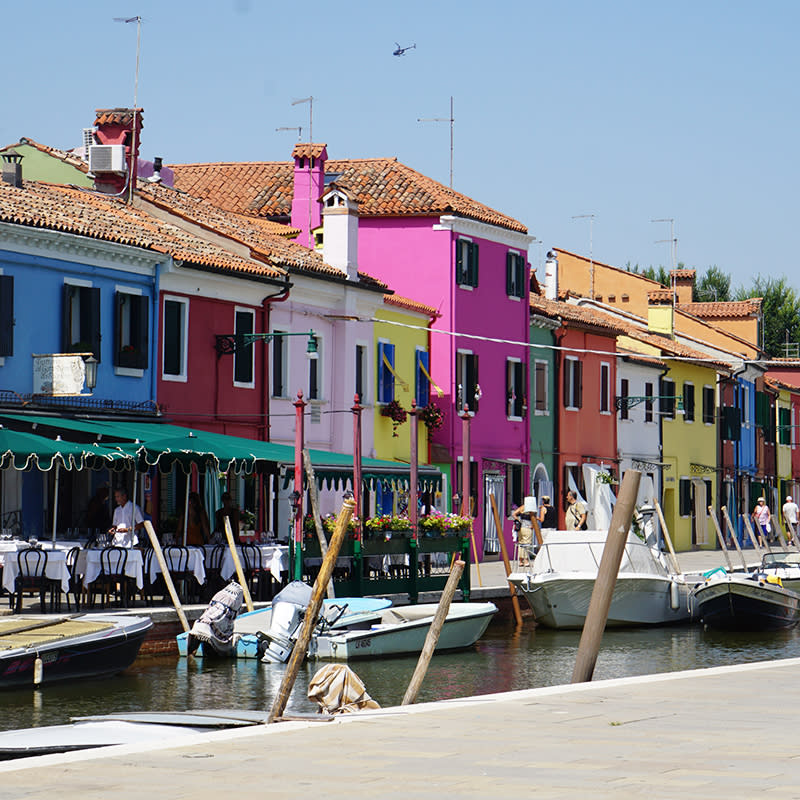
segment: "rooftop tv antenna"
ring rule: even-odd
[[[275,128],[275,132],[288,131],[297,131],[298,141],[302,140],[302,126],[283,126]]]
[[[292,101],[291,105],[293,106],[305,103],[309,103],[309,142],[313,144],[313,95],[308,97],[299,99]]]
[[[453,167],[454,145],[454,99],[452,95],[450,97],[450,116],[447,118],[436,117],[438,118],[418,118],[417,122],[449,122],[450,126],[450,188],[453,189]]]
[[[593,256],[593,223],[596,216],[595,212],[586,214],[572,216],[572,219],[589,219],[589,233],[590,245],[589,249],[590,253],[589,257],[590,265],[590,297],[593,301],[595,297],[595,288]]]
[[[134,189],[133,181],[134,167],[134,161],[137,151],[137,143],[136,141],[137,129],[136,121],[138,104],[138,88],[140,57],[141,30],[142,18],[139,14],[128,18],[118,17],[113,18],[114,21],[129,24],[135,22],[137,26],[137,34],[136,57],[135,78],[133,108],[133,125],[132,144],[129,175],[128,178],[128,200],[130,203]]]
[[[674,327],[675,309],[677,300],[676,291],[676,281],[673,273],[677,266],[677,239],[674,234],[674,218],[662,218],[650,220],[653,223],[670,223],[670,239],[658,240],[654,243],[670,243],[670,260],[671,264],[670,271],[670,286],[672,294],[672,304],[673,308],[672,319],[672,334],[674,337]]]

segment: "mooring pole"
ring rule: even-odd
[[[612,517],[581,637],[571,682],[575,683],[591,681],[610,607],[618,573],[633,515],[641,474],[639,470],[627,470],[624,475]]]
[[[296,413],[294,490],[297,494],[294,522],[294,580],[302,580],[303,562],[303,554],[302,550],[303,536],[303,465],[302,452],[304,448],[304,411],[306,404],[303,398],[303,393],[300,389],[297,394],[297,400],[293,403]]]

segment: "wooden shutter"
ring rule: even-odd
[[[515,373],[514,390],[515,396],[514,411],[514,415],[520,417],[524,416],[526,401],[526,397],[525,364],[521,362],[515,362]]]
[[[81,341],[88,343],[90,350],[99,363],[101,360],[101,339],[100,316],[100,289],[92,287],[80,287],[80,319]]]
[[[136,295],[134,304],[131,309],[132,343],[136,349],[137,369],[147,369],[149,365],[149,296]]]
[[[515,265],[514,260],[514,255],[507,251],[506,260],[506,294],[509,296],[515,296],[514,281],[514,269]]]
[[[575,404],[577,408],[582,408],[582,361],[577,360],[574,362],[576,371],[575,384],[577,391],[576,402]]]
[[[573,360],[566,360],[564,366],[562,380],[563,384],[562,388],[563,402],[563,407],[569,407],[572,405],[571,388],[574,377]]]
[[[473,355],[470,357],[472,364],[473,379],[472,384],[472,396],[470,406],[472,410],[477,412],[479,405],[479,400],[475,397],[479,384],[478,355]]]
[[[430,374],[429,363],[430,354],[425,351],[418,350],[416,353],[417,358],[416,363],[415,375],[416,387],[416,396],[417,406],[421,408],[426,406],[429,402],[430,388],[428,379],[422,369],[423,366]]]
[[[457,285],[461,285],[466,284],[464,261],[464,241],[459,239],[456,242],[456,281]]]
[[[14,309],[14,280],[13,276],[7,275],[0,275],[0,357],[13,356]]]
[[[478,244],[473,242],[470,247],[469,272],[469,285],[477,288],[478,286],[479,249]]]
[[[77,291],[77,287],[69,284],[64,284],[62,291],[62,334],[61,351],[65,353],[72,351],[71,320],[71,302],[75,292]]]

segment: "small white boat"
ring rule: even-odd
[[[792,591],[800,592],[800,552],[794,551],[782,552],[778,551],[764,554],[759,572],[780,578],[783,587]]]
[[[358,658],[388,656],[420,653],[437,610],[437,604],[420,604],[385,609],[364,622],[322,632],[314,635],[309,651],[309,657],[337,661],[344,661]],[[499,609],[491,602],[468,602],[451,604],[441,631],[436,650],[440,651],[467,648],[476,642],[484,633],[492,617]]]
[[[530,567],[523,571],[512,572],[508,579],[525,597],[532,609],[537,623],[546,627],[561,629],[578,629],[583,628],[607,536],[605,531],[543,531],[543,544]],[[689,620],[688,596],[690,588],[682,576],[670,571],[661,552],[651,546],[631,532],[628,536],[613,594],[606,627],[659,625]]]
[[[780,578],[775,575],[760,572],[748,573],[727,573],[722,567],[707,574],[705,580],[692,590],[691,597],[693,616],[700,620],[705,626],[722,630],[749,631],[781,630],[794,627],[800,620],[800,594],[785,588]]]

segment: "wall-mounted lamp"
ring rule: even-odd
[[[87,389],[92,390],[96,388],[97,378],[97,369],[98,361],[92,354],[88,358],[84,359],[85,367],[85,384]]]
[[[308,339],[306,355],[309,360],[317,360],[319,356],[318,352],[318,348],[317,337],[311,332]]]
[[[309,359],[318,359],[318,348],[317,337],[313,330],[301,332],[281,332],[216,335],[216,348],[217,356],[231,355],[257,341],[270,341],[275,338],[293,336],[308,336],[308,341],[306,354]]]

